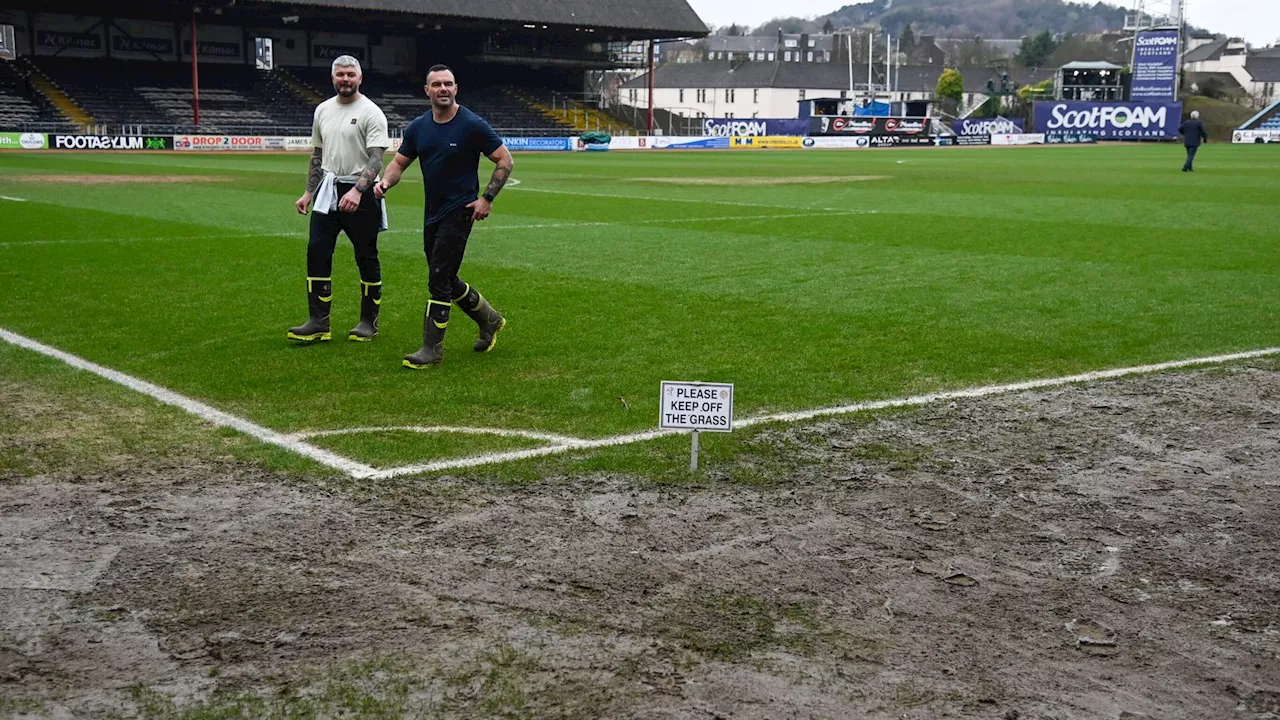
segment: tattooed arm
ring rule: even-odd
[[[356,188],[362,193],[368,190],[376,181],[383,167],[385,149],[380,147],[372,147],[367,148],[368,160],[356,184]]]
[[[355,184],[339,201],[339,211],[344,212],[355,212],[359,207],[362,199],[363,193],[372,187],[383,167],[383,155],[386,149],[377,147],[366,148],[367,156],[366,164]]]
[[[304,194],[296,201],[295,205],[299,214],[306,214],[309,206],[314,198],[315,191],[319,186],[324,174],[322,167],[323,148],[314,148],[311,156],[307,182]]]
[[[509,179],[514,166],[514,160],[506,146],[502,145],[492,154],[487,157],[497,165],[483,195],[491,201],[498,195]]]
[[[505,145],[501,145],[493,152],[487,156],[496,166],[489,182],[481,198],[466,206],[473,210],[472,221],[481,221],[487,218],[491,211],[492,202],[508,181],[514,166],[514,160]]]

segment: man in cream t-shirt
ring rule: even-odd
[[[378,317],[381,300],[381,271],[377,247],[378,233],[386,228],[385,204],[371,192],[383,167],[383,155],[391,145],[385,115],[377,105],[358,91],[363,77],[358,59],[344,55],[332,61],[332,79],[336,95],[317,106],[314,116],[312,143],[313,147],[306,189],[295,205],[298,213],[305,215],[311,206],[310,237],[307,252],[307,285],[309,321],[288,331],[288,339],[305,342],[330,341],[330,306],[332,299],[332,264],[338,233],[345,232],[352,243],[361,279],[361,307],[359,323],[348,334],[349,341],[368,341],[378,334]]]

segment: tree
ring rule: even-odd
[[[1024,67],[1033,68],[1045,66],[1056,49],[1057,44],[1049,30],[1043,30],[1040,34],[1023,38],[1020,50],[1015,59]]]
[[[916,48],[916,38],[911,23],[908,23],[902,32],[899,39],[900,45],[900,51],[907,56],[911,56],[914,52]]]
[[[754,36],[775,36],[779,29],[786,34],[798,34],[806,32],[814,32],[820,28],[816,23],[800,17],[787,17],[785,18],[776,18],[767,22],[752,30],[750,34]]]
[[[1122,64],[1127,64],[1126,52],[1114,44],[1110,45],[1098,38],[1075,34],[1069,34],[1061,40],[1045,63],[1051,67],[1059,67],[1073,61],[1106,61]]]
[[[822,32],[825,34],[833,34],[835,27],[830,18],[827,18],[824,23],[822,27]]]
[[[744,32],[736,23],[731,24],[725,34],[732,37],[735,36],[742,36]]]
[[[963,76],[956,68],[946,68],[939,78],[935,92],[938,99],[945,100],[951,100],[958,103],[962,100],[964,92]]]

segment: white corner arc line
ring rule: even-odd
[[[369,433],[406,432],[425,434],[445,434],[488,435],[526,439],[551,443],[559,446],[572,447],[581,445],[590,441],[572,437],[536,431],[500,428],[456,426],[418,426],[384,426],[360,427],[298,432],[287,436],[293,439],[304,440],[315,438]]]
[[[735,421],[735,426],[744,427],[773,422],[795,422],[822,417],[885,409],[919,406],[951,400],[976,398],[1022,391],[1046,389],[1068,385],[1197,366],[1219,364],[1280,354],[1280,346],[1250,351],[1083,373],[1074,375],[932,393],[904,398],[867,402],[803,411],[755,416]],[[561,445],[394,467],[374,472],[368,479],[383,479],[448,470],[469,468],[565,453],[574,450],[621,446],[677,434],[682,431],[658,430],[585,441],[575,445]]]
[[[0,200],[15,202],[28,202],[28,200],[24,198],[20,198],[16,197],[0,195]]]
[[[73,367],[88,372],[185,411],[218,426],[234,429],[261,441],[303,456],[356,478],[365,478],[377,473],[376,469],[269,429],[168,389],[100,365],[4,329],[0,327],[0,340],[61,361]]]

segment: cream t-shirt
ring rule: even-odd
[[[387,149],[392,145],[388,132],[388,124],[384,113],[372,100],[362,95],[356,101],[345,104],[339,103],[337,95],[319,104],[314,112],[312,143],[313,147],[322,149],[322,169],[337,176],[338,181],[355,182],[366,165],[368,158],[367,148],[377,147]]]

